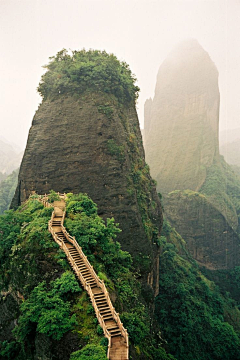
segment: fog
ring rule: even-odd
[[[221,99],[220,118],[220,129],[232,129],[240,126],[239,120],[240,106],[239,96],[240,92],[240,48],[239,44],[240,28],[240,0],[179,1],[121,0],[95,0],[0,0],[0,44],[2,54],[0,60],[0,135],[24,149],[32,119],[41,99],[36,90],[43,71],[42,66],[48,62],[48,58],[63,48],[78,50],[84,48],[98,49],[113,53],[121,60],[126,61],[137,78],[141,90],[139,100],[137,105],[141,126],[143,126],[143,117],[144,103],[146,99],[153,96],[158,68],[174,45],[187,38],[196,38],[209,54],[219,70],[219,79]]]

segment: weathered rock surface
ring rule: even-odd
[[[235,266],[239,266],[240,256],[240,240],[238,235],[231,227],[223,216],[204,195],[188,190],[183,191],[174,191],[168,194],[166,198],[167,206],[165,206],[165,215],[170,222],[186,241],[187,247],[194,259],[201,265],[211,270],[226,269],[230,269]]]
[[[146,160],[150,167],[153,178],[157,180],[157,190],[164,193],[177,189],[189,189],[198,191],[205,180],[207,168],[212,164],[214,157],[218,156],[219,91],[218,86],[218,71],[207,53],[196,40],[190,40],[182,43],[172,51],[160,67],[157,78],[154,100],[147,100],[145,109],[144,142],[146,153]]]
[[[1,293],[0,296],[0,343],[1,343],[7,340],[13,340],[13,336],[12,331],[15,328],[18,316],[19,316],[19,306],[17,301],[14,296],[10,293]]]
[[[137,115],[134,105],[130,107],[119,106],[115,99],[105,95],[89,94],[81,97],[61,96],[53,101],[45,100],[40,106],[34,117],[30,131],[26,148],[20,169],[17,189],[12,204],[13,208],[27,199],[34,190],[39,194],[48,193],[51,189],[61,192],[86,193],[98,204],[99,214],[105,218],[113,216],[120,225],[122,232],[117,239],[121,244],[123,249],[129,251],[133,256],[136,265],[141,269],[141,273],[157,294],[158,286],[158,248],[154,243],[162,223],[162,217],[161,208],[155,187],[145,163],[144,153]]]

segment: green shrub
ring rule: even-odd
[[[56,56],[50,57],[50,63],[43,67],[48,70],[42,77],[39,85],[38,90],[44,100],[58,97],[67,94],[82,94],[87,91],[96,92],[102,92],[113,95],[117,98],[119,102],[124,103],[135,102],[138,96],[139,88],[135,85],[136,79],[132,74],[128,66],[125,62],[121,62],[112,54],[108,54],[104,51],[90,50],[73,51],[71,56],[67,52],[65,48],[56,54]]]
[[[98,345],[91,344],[87,345],[82,349],[78,351],[71,354],[70,359],[71,360],[90,360],[88,359],[95,360],[107,360],[107,356],[106,355],[105,350],[102,346]]]
[[[16,337],[19,341],[23,342],[26,338],[35,328],[40,333],[46,334],[56,340],[60,340],[65,332],[69,331],[76,323],[76,315],[70,315],[70,303],[66,301],[67,293],[80,293],[80,288],[73,274],[69,272],[67,272],[62,275],[60,279],[57,279],[50,284],[50,290],[47,289],[46,281],[44,281],[34,288],[28,299],[23,302],[20,309],[22,313],[19,318],[18,325],[14,330]]]
[[[34,199],[30,199],[25,203],[16,211],[10,210],[0,217],[0,264],[1,268],[0,277],[0,287],[7,289],[11,280],[11,288],[14,289],[15,287],[22,293],[28,294],[42,279],[43,270],[40,265],[47,259],[49,263],[58,245],[53,240],[51,235],[48,230],[48,223],[52,210],[48,208],[44,208],[40,202]]]
[[[61,200],[59,196],[54,190],[50,190],[49,194],[48,195],[48,202],[53,203],[55,201],[59,201]]]
[[[120,274],[125,272],[130,268],[132,261],[130,254],[121,250],[120,244],[113,241],[121,230],[118,228],[118,224],[115,224],[114,219],[107,219],[106,224],[97,214],[97,209],[96,204],[91,201],[87,196],[83,194],[73,196],[73,195],[68,196],[66,210],[67,208],[67,217],[65,220],[66,227],[70,234],[76,237],[76,239],[89,259],[94,264],[99,263],[104,265],[107,275],[108,275],[114,278],[118,278]]]
[[[106,115],[109,120],[112,119],[114,112],[112,107],[108,104],[106,105],[99,105],[98,107],[98,111],[101,113]]]
[[[97,327],[97,334],[99,335],[103,335],[103,330],[101,326],[99,324]]]
[[[80,194],[75,195],[71,194],[68,194],[67,199],[67,206],[66,208],[67,214],[71,214],[84,213],[88,216],[90,216],[97,213],[97,205],[85,194],[80,193]]]
[[[27,358],[26,354],[23,347],[21,344],[15,341],[9,341],[11,342],[6,341],[2,341],[0,345],[0,358],[4,360],[26,360]]]
[[[124,147],[124,145],[117,145],[113,139],[109,139],[111,140],[108,140],[107,145],[108,150],[111,155],[116,157],[119,162],[124,162],[125,158]]]
[[[148,334],[148,330],[147,326],[141,319],[139,315],[132,313],[125,313],[125,312],[121,314],[121,319],[123,322],[128,331],[130,339],[135,345],[141,344],[141,343]]]

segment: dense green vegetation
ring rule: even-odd
[[[69,194],[66,202],[67,204],[66,209],[67,217],[65,221],[66,228],[73,237],[74,235],[91,263],[98,272],[105,272],[113,279],[117,279],[121,278],[122,274],[128,274],[132,261],[130,254],[121,250],[119,242],[114,242],[113,240],[121,230],[118,227],[114,222],[114,219],[108,219],[106,224],[97,214],[97,207],[95,203],[84,194],[75,195]]]
[[[23,342],[34,329],[34,325],[37,324],[36,332],[46,334],[54,339],[59,340],[61,339],[64,333],[71,329],[76,323],[76,316],[75,314],[70,317],[70,302],[68,300],[70,294],[78,293],[81,291],[73,273],[69,272],[64,272],[61,277],[50,283],[49,290],[47,287],[46,281],[44,281],[34,288],[27,300],[23,302],[20,309],[21,311],[21,316],[19,317],[18,324],[14,331],[17,339]]]
[[[129,253],[121,250],[119,242],[113,241],[119,231],[118,225],[114,223],[114,219],[108,219],[106,224],[97,214],[97,205],[84,194],[75,195],[68,194],[66,210],[67,216],[65,223],[67,229],[76,239],[80,245],[97,272],[100,278],[104,279],[106,285],[111,293],[115,293],[116,299],[115,306],[120,315],[124,325],[128,330],[131,344],[135,346],[131,350],[137,349],[136,358],[143,356],[148,359],[169,359],[171,358],[162,347],[157,345],[157,341],[151,333],[151,327],[149,315],[146,307],[141,301],[141,289],[140,285],[137,281],[131,267],[132,259]]]
[[[238,177],[240,180],[240,167],[236,165],[230,165],[231,168]]]
[[[96,360],[107,360],[107,358],[104,350],[103,347],[89,344],[84,348],[83,349],[78,351],[71,354],[70,360],[89,360],[87,359]]]
[[[59,201],[61,200],[60,197],[55,191],[51,190],[50,191],[48,195],[48,201],[49,203],[53,203],[55,201]]]
[[[53,360],[70,357],[74,359],[84,359],[91,354],[91,358],[102,359],[106,354],[106,340],[102,335],[102,331],[97,324],[93,309],[85,292],[80,289],[72,273],[63,253],[52,239],[47,227],[52,212],[52,208],[44,208],[35,195],[15,211],[11,210],[0,216],[0,264],[1,268],[0,281],[0,290],[16,294],[23,303],[16,309],[18,323],[13,332],[12,336],[0,344],[0,359],[32,360],[35,352],[35,341],[40,335],[45,337],[42,343],[43,351],[49,351],[53,354]],[[111,218],[105,223],[97,214],[97,205],[84,194],[74,195],[69,193],[67,201],[67,211],[66,226],[82,247],[100,277],[104,280],[110,292],[116,300],[114,304],[129,332],[132,353],[136,359],[169,360],[174,358],[166,354],[158,338],[153,335],[149,315],[147,308],[141,301],[141,287],[131,268],[132,260],[130,254],[121,250],[120,245],[113,240],[120,230]],[[67,345],[60,355],[59,341],[78,344],[80,351],[74,351]],[[0,307],[3,307],[10,295],[0,299]],[[72,340],[68,341],[70,335]]]
[[[42,77],[38,90],[43,99],[53,99],[61,95],[71,94],[82,94],[87,91],[94,92],[101,92],[114,95],[120,103],[134,103],[138,96],[139,88],[135,85],[136,79],[131,72],[128,65],[124,62],[120,62],[114,54],[108,54],[104,51],[90,50],[73,51],[71,55],[64,49],[56,54],[56,56],[50,57],[50,63],[43,67],[48,70]]]
[[[105,344],[101,345],[102,335],[98,335],[97,326],[90,301],[82,291],[70,270],[64,254],[53,240],[48,230],[48,222],[52,213],[52,208],[45,208],[34,196],[29,200],[16,211],[10,210],[0,217],[0,264],[1,268],[0,279],[0,291],[7,291],[11,288],[11,293],[18,294],[23,301],[21,307],[15,309],[15,314],[19,312],[18,325],[14,330],[12,337],[0,345],[0,359],[32,360],[34,352],[34,339],[38,334],[43,334],[51,339],[52,351],[56,354],[54,359],[59,359],[57,341],[67,336],[71,330],[81,348],[87,345],[89,341],[105,349]],[[0,306],[4,308],[4,304],[10,295],[0,299]],[[70,355],[71,347],[67,347],[65,351]]]
[[[71,234],[75,236],[100,277],[104,280],[109,291],[116,300],[114,304],[129,334],[131,354],[136,359],[169,360],[175,358],[165,352],[164,347],[179,360],[215,360],[240,359],[239,350],[240,314],[229,294],[221,293],[214,283],[204,277],[185,249],[185,242],[165,220],[159,243],[162,249],[160,260],[161,265],[160,278],[160,291],[156,301],[156,315],[161,331],[156,327],[154,331],[150,319],[147,304],[141,301],[141,287],[132,268],[132,260],[130,254],[121,250],[120,245],[114,241],[120,230],[112,218],[105,222],[97,215],[97,205],[84,194],[74,195],[68,193],[67,204],[67,215],[65,224]],[[79,286],[72,273],[63,253],[52,239],[47,227],[52,209],[46,208],[37,200],[36,195],[15,211],[9,211],[0,217],[0,286],[1,290],[19,294],[24,301],[16,310],[18,322],[10,339],[3,342],[0,347],[0,359],[32,360],[35,350],[34,346],[37,333],[49,339],[52,352],[57,353],[53,359],[69,356],[73,360],[83,360],[89,357],[99,359],[106,359],[106,341],[97,323],[93,309],[86,294]],[[64,356],[58,353],[58,344],[60,340],[64,342],[70,335],[78,345],[80,350],[68,348]],[[240,273],[235,269],[232,278],[235,286]],[[0,302],[1,307],[6,300],[2,298]]]
[[[239,329],[240,312],[236,307],[234,301],[228,297],[223,297],[215,284],[204,277],[193,260],[184,251],[184,242],[169,225],[165,221],[162,237],[163,250],[160,259],[161,268],[160,275],[160,289],[159,294],[156,299],[156,314],[163,336],[167,341],[169,351],[179,360],[215,360],[240,359],[239,346],[240,346]]]
[[[13,197],[14,193],[16,189],[18,177],[18,170],[15,170],[6,178],[1,182],[0,183],[0,214],[1,214],[6,210],[8,210]]]
[[[208,198],[214,205],[225,217],[231,226],[236,230],[240,231],[240,192],[240,181],[239,177],[235,174],[231,167],[224,160],[221,155],[219,161],[215,160],[211,167],[208,170],[206,179],[200,191],[201,193],[205,194]]]
[[[201,270],[204,275],[210,280],[215,282],[222,294],[227,297],[230,297],[235,300],[238,308],[240,309],[240,266],[237,266],[232,269],[228,270],[219,270],[211,271],[207,269],[203,268]]]

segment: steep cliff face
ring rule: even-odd
[[[167,218],[170,222],[187,242],[187,247],[194,259],[201,265],[211,270],[226,269],[230,269],[239,265],[240,253],[240,240],[238,235],[232,228],[221,213],[212,204],[204,195],[189,190],[181,191],[176,190],[168,194],[166,199],[167,205],[165,208],[165,213]]]
[[[160,67],[158,74],[154,98],[151,105],[148,99],[146,104],[145,137],[146,160],[150,167],[152,176],[157,180],[158,190],[164,193],[177,189],[190,189],[198,192],[205,179],[207,168],[212,164],[213,159],[219,155],[218,144],[219,98],[218,79],[218,71],[207,53],[196,40],[190,40],[182,43],[172,51]]]
[[[48,193],[50,189],[61,192],[86,193],[99,205],[99,214],[104,218],[113,216],[120,225],[122,232],[118,237],[123,249],[128,251],[133,255],[135,266],[139,269],[149,285],[158,293],[158,249],[156,242],[162,222],[161,208],[154,183],[149,174],[149,170],[146,164],[137,114],[134,103],[120,104],[115,96],[101,92],[95,93],[91,91],[77,95],[61,94],[53,99],[44,99],[34,117],[22,163],[20,169],[17,190],[11,206],[16,206],[27,199],[31,192],[35,191],[39,194]]]

